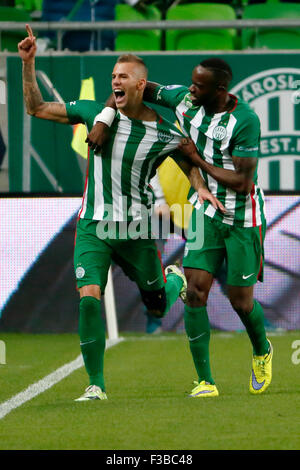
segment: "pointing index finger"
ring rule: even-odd
[[[31,28],[29,24],[26,24],[26,28],[28,35],[31,40],[33,40],[33,33]]]

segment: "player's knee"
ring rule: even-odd
[[[205,306],[207,302],[208,294],[205,290],[200,288],[200,286],[192,286],[188,286],[187,291],[187,305],[191,306],[192,307],[198,307]]]
[[[167,302],[165,289],[164,287],[160,289],[155,291],[147,291],[140,289],[142,299],[145,306],[151,315],[159,318],[163,316],[167,306]]]
[[[240,316],[247,315],[252,311],[253,307],[253,299],[239,298],[231,298],[230,301],[231,304],[236,313]]]
[[[99,300],[100,300],[101,296],[101,290],[99,285],[87,285],[80,288],[79,289],[80,296],[81,300],[83,297],[93,297]]]

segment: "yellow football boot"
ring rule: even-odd
[[[264,392],[270,384],[272,379],[272,366],[273,348],[271,342],[268,340],[270,347],[269,352],[263,356],[253,356],[252,365],[252,370],[251,372],[249,389],[252,394],[259,394]]]
[[[193,382],[198,385],[194,388],[193,389],[189,395],[189,397],[195,398],[214,397],[218,396],[219,394],[216,385],[213,385],[208,383],[203,380],[199,383],[197,382]]]

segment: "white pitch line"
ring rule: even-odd
[[[23,391],[15,395],[6,401],[0,404],[0,419],[4,418],[7,414],[35,397],[50,388],[54,385],[62,380],[76,370],[83,366],[83,359],[81,353],[76,359],[71,362],[64,365],[37,382],[29,386]],[[106,349],[107,349],[121,342],[124,338],[118,338],[114,340],[107,339],[106,343]]]

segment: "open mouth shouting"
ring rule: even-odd
[[[125,91],[120,88],[113,89],[115,98],[116,104],[117,106],[121,105],[124,101],[125,93]]]

